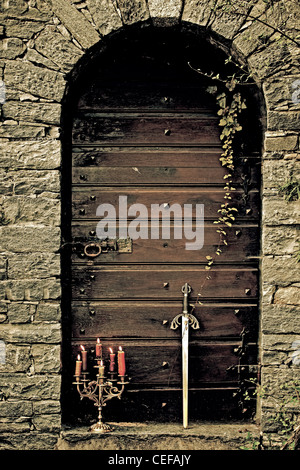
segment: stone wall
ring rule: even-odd
[[[279,194],[278,187],[291,177],[299,177],[299,128],[300,94],[299,45],[278,32],[278,24],[284,24],[285,32],[292,38],[299,36],[300,13],[296,0],[286,0],[284,10],[280,0],[271,6],[263,0],[252,2],[235,2],[239,9],[212,10],[213,0],[4,0],[0,11],[0,100],[2,104],[0,134],[0,419],[0,449],[54,449],[61,430],[61,285],[60,281],[61,209],[61,131],[60,127],[62,104],[72,72],[79,60],[111,33],[134,24],[187,28],[195,24],[205,36],[242,64],[247,65],[263,92],[268,116],[263,149],[261,296],[261,345],[262,383],[271,394],[280,396],[280,384],[290,378],[300,378],[297,357],[297,342],[300,338],[300,264],[296,262],[295,253],[299,247],[299,232],[300,208],[299,201],[288,202]],[[266,395],[260,406],[263,431],[276,432],[266,421],[276,403]],[[257,16],[261,21],[252,21]]]

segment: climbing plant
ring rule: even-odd
[[[207,91],[215,96],[216,103],[218,109],[217,114],[220,118],[219,125],[222,129],[220,134],[220,138],[222,146],[222,152],[220,158],[220,163],[227,171],[224,177],[224,200],[221,204],[218,210],[218,216],[214,223],[218,225],[216,230],[219,235],[219,243],[215,252],[216,257],[221,255],[223,247],[228,245],[228,228],[232,226],[235,221],[238,211],[232,202],[232,192],[236,190],[233,184],[233,178],[235,169],[234,164],[234,141],[236,133],[242,130],[239,118],[241,112],[247,108],[246,101],[242,96],[241,92],[236,90],[238,84],[245,83],[251,83],[251,75],[246,72],[242,67],[239,67],[239,73],[234,73],[224,79],[218,74],[204,72],[199,69],[194,69],[189,62],[189,65],[193,70],[209,79],[213,82],[217,82],[218,85],[207,86]],[[206,257],[207,262],[205,268],[206,270],[210,270],[216,258],[208,254]],[[230,56],[225,62],[233,62]]]
[[[285,397],[277,398],[264,387],[257,383],[256,379],[249,379],[256,389],[252,396],[246,391],[244,395],[244,400],[252,401],[256,395],[261,399],[272,398],[274,405],[273,410],[266,422],[266,423],[273,431],[273,435],[276,434],[276,441],[266,434],[265,438],[263,443],[263,432],[258,439],[250,433],[247,433],[245,444],[240,448],[243,450],[300,450],[300,417],[299,413],[300,397],[300,381],[297,379],[292,379],[281,385],[279,389]]]
[[[287,182],[278,188],[280,194],[284,196],[285,200],[290,201],[294,201],[300,199],[300,183],[297,179],[291,178],[290,180],[286,181]]]

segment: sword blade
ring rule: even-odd
[[[183,315],[182,318],[182,373],[183,393],[182,397],[183,401],[183,427],[186,428],[188,427],[188,362],[189,356],[188,358],[189,340],[189,319],[187,315]]]

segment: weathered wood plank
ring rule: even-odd
[[[73,146],[73,155],[72,160],[73,166],[85,167],[89,165],[96,167],[107,167],[120,166],[124,167],[167,166],[179,166],[209,168],[219,168],[221,164],[220,159],[222,152],[220,141],[220,148],[215,147],[195,147],[187,148],[174,146],[172,149],[168,148],[163,149],[159,148],[156,149],[144,147],[115,147],[97,145],[91,146],[87,144],[82,146],[77,147]],[[235,156],[237,171],[240,166],[248,165],[252,166],[260,162],[256,154],[244,156]]]
[[[72,218],[78,220],[83,220],[91,219],[100,220],[96,215],[97,207],[101,204],[111,203],[116,211],[116,216],[119,220],[120,205],[119,204],[121,195],[127,197],[126,201],[128,208],[134,204],[143,204],[147,209],[150,218],[151,212],[151,205],[154,204],[162,205],[167,203],[171,208],[173,204],[179,204],[183,210],[185,204],[191,204],[194,211],[197,203],[204,205],[204,216],[206,220],[211,219],[216,219],[219,215],[218,211],[226,201],[224,198],[225,194],[224,188],[195,188],[191,189],[179,187],[175,190],[171,188],[155,188],[151,189],[139,188],[121,188],[117,189],[113,187],[103,188],[88,186],[73,188],[72,195]],[[229,206],[239,209],[236,215],[238,221],[246,216],[246,221],[258,219],[259,214],[259,204],[260,198],[259,193],[256,189],[248,192],[247,204],[244,199],[244,193],[240,188],[235,191],[232,191]],[[250,207],[252,212],[246,213],[246,209]],[[136,217],[128,215],[129,220]],[[172,212],[170,217],[173,218]]]
[[[151,73],[151,80],[143,83],[138,82],[135,77],[133,83],[119,82],[116,81],[113,75],[108,82],[103,78],[94,83],[92,90],[82,94],[78,103],[77,109],[81,111],[105,111],[110,112],[116,110],[141,110],[159,112],[177,111],[181,112],[185,110],[190,113],[192,109],[198,112],[209,113],[216,106],[214,98],[203,88],[199,87],[199,82],[195,85],[185,86],[183,81],[176,82],[171,76],[167,84],[162,82],[162,77],[155,79]]]
[[[91,148],[85,149],[81,147],[77,148],[73,147],[73,157],[72,161],[74,166],[84,167],[90,165],[97,167],[109,167],[120,166],[124,167],[155,166],[169,166],[170,162],[174,166],[205,167],[220,167],[220,163],[221,149],[210,148],[200,149],[195,148],[187,149],[180,149],[176,148],[163,150],[159,149],[150,149],[146,147],[142,148],[106,147],[99,146],[99,148]]]
[[[227,245],[220,243],[220,234],[216,232],[217,226],[213,224],[209,225],[205,224],[203,229],[204,243],[203,247],[199,250],[186,250],[186,243],[191,243],[185,237],[183,232],[183,239],[174,239],[174,234],[173,225],[170,229],[170,239],[151,239],[149,230],[149,239],[144,239],[140,238],[132,241],[132,252],[128,253],[124,253],[117,251],[102,252],[99,256],[93,259],[93,265],[112,263],[120,264],[149,263],[191,263],[195,264],[208,262],[206,256],[210,256],[214,258],[216,263],[240,263],[253,260],[252,258],[259,256],[259,244],[258,239],[259,229],[258,225],[237,225],[227,229]],[[93,231],[89,231],[87,225],[83,224],[72,225],[74,245],[72,257],[72,263],[86,264],[88,259],[84,254],[84,246],[92,241],[99,242],[98,238],[89,236]],[[216,251],[219,247],[222,251],[221,255],[216,256]],[[193,227],[194,234],[196,232],[195,226]]]
[[[144,341],[128,342],[124,339],[121,344],[125,352],[126,362],[126,373],[130,379],[130,383],[133,388],[136,385],[164,385],[166,388],[171,385],[181,385],[181,341],[176,342],[168,340],[160,341],[152,341],[148,342]],[[191,386],[202,383],[219,384],[222,382],[223,388],[226,383],[232,384],[233,381],[237,379],[237,371],[227,371],[232,366],[237,366],[239,359],[234,350],[241,344],[233,341],[225,342],[194,343],[190,341],[190,358],[189,362],[190,378],[189,382]],[[109,365],[109,346],[116,352],[120,343],[111,341],[109,342],[103,342],[103,361],[107,369]],[[94,364],[93,343],[83,343],[88,351],[90,368],[91,371]],[[80,347],[80,343],[74,343],[72,357],[76,358],[78,352]]]
[[[72,306],[72,330],[73,338],[81,338],[81,342],[86,338],[95,338],[99,337],[103,340],[116,342],[118,338],[174,338],[174,331],[170,329],[171,322],[176,315],[182,311],[182,302],[141,302],[137,301],[125,302],[99,302],[95,301],[87,302],[73,301]],[[258,307],[255,303],[246,305],[240,303],[230,304],[206,303],[200,305],[195,303],[193,312],[200,324],[200,330],[190,329],[190,340],[201,340],[214,337],[223,338],[238,337],[244,327],[248,329],[250,340],[255,340],[258,318],[257,311]]]
[[[222,267],[216,266],[209,273],[204,267],[170,266],[154,266],[129,267],[123,266],[74,267],[73,272],[72,289],[73,299],[94,299],[155,299],[159,300],[182,299],[181,287],[187,281],[194,290],[193,297],[200,291],[204,298],[245,299],[253,299],[258,295],[257,278],[258,273],[256,268]]]
[[[170,166],[148,167],[97,167],[97,171],[92,167],[74,167],[72,173],[73,179],[73,183],[82,183],[107,185],[114,184],[120,186],[128,184],[143,185],[175,185],[179,184],[192,185],[208,185],[218,187],[224,187],[224,177],[228,172],[223,166],[206,168],[178,167]],[[251,170],[250,179],[251,187],[256,186],[258,181],[257,170],[254,166]],[[238,171],[233,182],[240,186],[243,184],[243,175],[241,171]]]
[[[145,145],[150,144],[162,145],[177,144],[220,144],[220,131],[217,118],[206,119],[192,118],[184,120],[179,118],[164,118],[163,116],[159,119],[156,117],[147,116],[140,118],[102,117],[87,116],[74,119],[73,128],[73,143],[76,144],[87,142],[99,143],[130,144],[141,144]]]

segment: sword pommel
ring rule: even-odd
[[[188,283],[185,283],[183,287],[182,285],[182,291],[184,295],[183,302],[183,314],[188,314],[188,298],[190,291],[191,293],[191,288]]]

